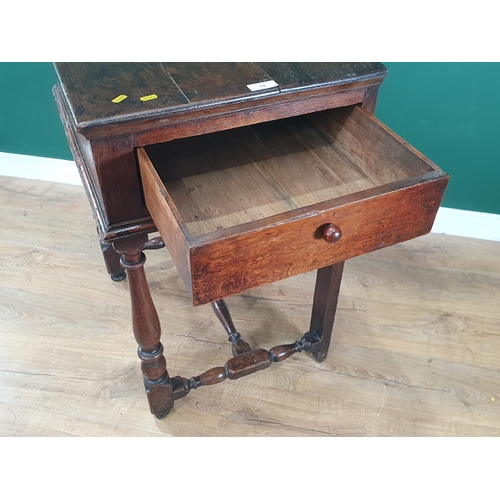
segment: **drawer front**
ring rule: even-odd
[[[147,207],[171,254],[195,305],[203,304],[256,287],[310,271],[426,234],[430,231],[448,182],[448,176],[377,120],[356,107],[317,113],[296,120],[269,124],[265,126],[175,144],[171,143],[137,151]]]
[[[294,220],[190,248],[193,304],[202,304],[261,285],[267,284],[332,264],[426,234],[430,232],[448,181],[446,176],[410,186],[383,195],[348,203]],[[341,234],[339,239],[330,243],[323,239],[323,230],[331,223],[340,229]]]

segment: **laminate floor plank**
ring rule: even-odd
[[[500,424],[500,243],[432,234],[347,261],[329,358],[319,365],[309,354],[301,353],[248,377],[198,389],[178,401],[168,418],[158,421],[149,412],[130,322],[128,282],[113,283],[106,273],[94,224],[83,187],[4,177],[0,188],[0,436],[312,436],[499,436]],[[146,273],[162,324],[165,352],[170,375],[193,376],[225,363],[231,356],[230,344],[209,305],[193,307],[166,249],[147,252]],[[308,328],[315,278],[312,272],[226,298],[237,329],[251,346],[267,348],[297,340]]]

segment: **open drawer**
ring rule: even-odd
[[[446,174],[377,120],[357,106],[351,106],[139,148],[137,152],[147,207],[196,305],[205,303],[258,286],[323,267],[430,232],[448,181]]]

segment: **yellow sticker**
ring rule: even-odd
[[[123,95],[123,94],[116,97],[111,101],[114,103],[119,103],[126,99],[127,97],[127,95]]]
[[[147,101],[156,99],[158,96],[156,94],[153,94],[149,95],[140,97],[140,100],[143,101]]]

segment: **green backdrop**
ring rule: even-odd
[[[389,73],[381,87],[376,115],[402,137],[450,174],[450,182],[442,205],[448,207],[500,214],[500,128],[499,124],[500,108],[500,63],[386,63]]]
[[[500,144],[500,128],[498,124],[500,113],[500,63],[386,63],[389,73],[380,90],[376,116],[452,176],[443,204],[447,207],[500,214],[500,156],[498,152]],[[0,63],[0,152],[5,152],[64,159],[72,159],[51,91],[55,81],[55,74],[51,63]]]

